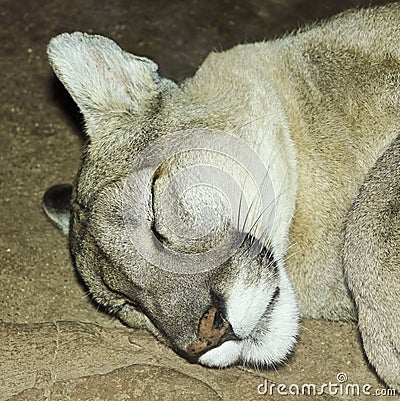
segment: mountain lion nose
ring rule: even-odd
[[[227,340],[238,340],[238,337],[234,333],[231,324],[226,320],[218,309],[214,306],[212,306],[204,313],[199,322],[198,338],[187,347],[186,352],[190,359],[197,361],[199,357],[207,351],[220,345]]]

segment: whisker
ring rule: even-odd
[[[277,196],[256,215],[249,228],[246,227],[249,223],[250,216],[253,214],[257,205],[261,206],[260,202],[265,191],[266,181],[270,177],[270,173],[272,168],[281,154],[285,143],[283,142],[273,149],[268,165],[267,171],[263,178],[261,183],[244,215],[242,210],[243,204],[244,191],[246,187],[249,174],[245,174],[243,182],[243,188],[240,195],[237,219],[237,229],[246,234],[245,240],[252,236],[250,243],[245,251],[249,254],[257,239],[264,247],[266,243],[269,243],[268,238],[273,238],[275,233],[279,228],[279,218],[275,218],[271,227],[267,224],[263,232],[257,235],[263,220],[262,218],[269,210],[272,214],[274,203],[284,196],[290,188],[286,184],[290,174],[290,170],[287,166],[282,177],[278,182],[270,182],[274,185],[277,185],[276,191],[280,194]],[[231,131],[232,135],[236,133],[241,129],[257,121],[261,120],[265,116],[260,116],[252,119]],[[263,143],[263,138],[260,134],[258,143],[255,144],[255,150],[259,152]],[[285,253],[284,261],[288,260],[296,254],[289,254],[290,247],[288,247]],[[258,256],[262,250],[262,246],[260,249],[251,260]],[[286,186],[286,188],[282,190],[282,186]],[[241,221],[243,218],[243,224]],[[271,232],[268,232],[269,228]]]
[[[247,225],[247,220],[250,214],[250,213],[255,201],[255,197],[254,197],[247,211],[246,210],[246,214],[245,218],[242,228],[241,232],[242,231],[243,232],[247,231],[245,229],[246,223]]]
[[[306,327],[302,324],[300,324],[301,331],[302,330],[303,330],[308,332],[312,334],[314,334],[314,332],[308,328]]]
[[[280,152],[280,148],[284,145],[282,144],[279,148],[275,150],[275,154],[268,167],[268,170],[265,175],[261,184],[261,192],[265,191],[264,187],[265,183],[265,180],[270,177],[270,173],[272,166],[275,162]],[[274,203],[284,194],[290,189],[288,188],[279,191],[279,195],[275,197],[271,204],[266,207],[267,211],[269,206]],[[253,223],[249,231],[251,232],[256,225],[257,221],[259,221],[261,217],[265,212],[266,211],[262,211],[258,217],[256,219],[255,223]],[[286,181],[288,176],[288,169],[286,169],[285,174],[281,182],[282,187],[282,183]],[[246,217],[246,221],[247,223],[247,218],[250,213],[250,208]],[[252,205],[254,204],[254,200],[253,198]],[[275,184],[271,181],[272,185],[274,185]],[[258,194],[255,194],[256,198]]]
[[[293,241],[288,245],[287,249],[288,251],[290,250],[297,245],[297,241]]]
[[[85,291],[81,298],[82,299],[92,298],[91,297],[91,293],[89,291]]]
[[[264,118],[265,120],[265,116],[262,115],[254,118],[239,126],[233,129],[230,133],[233,135],[238,132],[243,128],[251,124]],[[239,202],[238,219],[238,226],[237,228],[239,232],[240,230],[240,223],[241,211],[243,195],[243,190],[242,190]],[[244,232],[248,217],[251,211],[253,204],[254,198],[251,204],[246,213],[246,214],[243,225],[242,226],[241,231]],[[246,174],[244,183],[243,184],[243,188],[245,188],[247,181],[248,174]],[[260,138],[260,143],[258,144],[258,148],[260,148],[262,142],[262,138]]]
[[[252,231],[255,226],[260,220],[263,215],[272,205],[275,201],[275,200],[269,203],[271,204],[268,205],[262,210],[257,218],[253,223],[249,230],[249,234],[253,232]]]
[[[264,119],[267,117],[263,116],[257,116],[259,117],[255,117],[251,120],[250,120],[235,128],[231,131],[231,134],[237,133],[239,130],[249,125],[254,123],[255,122],[264,118]]]
[[[258,240],[262,243],[264,244],[271,241],[268,240],[268,231],[269,227],[265,227],[265,228],[261,234],[260,233]],[[270,205],[268,205],[266,209],[267,209],[277,200],[286,192],[284,191],[282,191],[274,200]],[[255,234],[258,229],[259,228],[257,226],[257,230],[254,231],[254,233],[251,233],[251,229],[249,233],[249,234],[253,234],[253,243],[255,240]],[[259,221],[262,215],[265,211],[266,210],[264,210],[256,220],[256,222]],[[273,230],[271,233],[271,236],[275,235],[274,234]],[[275,228],[277,225],[278,224],[274,224]]]
[[[298,250],[289,255],[287,253],[285,256],[284,262],[286,262],[295,256],[299,253],[300,253],[300,250]]]
[[[239,232],[240,224],[241,211],[243,195],[243,191],[242,189],[239,201],[238,213],[237,222],[237,229]]]
[[[260,214],[252,225],[248,231],[248,234],[250,234],[252,230],[255,226],[257,222],[268,209],[275,201],[275,198],[274,200],[270,202],[270,204],[266,206],[266,207]],[[243,231],[245,231],[245,227],[252,208],[257,198],[258,198],[259,201],[260,196],[257,194],[255,194],[252,201],[248,211],[246,217],[245,221],[243,225]],[[269,173],[270,167],[269,165],[268,170],[264,176],[264,177],[261,184],[261,192],[262,192],[265,181],[269,176]]]

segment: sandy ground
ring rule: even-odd
[[[50,38],[60,32],[78,30],[110,36],[131,52],[152,58],[158,63],[162,74],[176,80],[190,76],[210,50],[230,48],[233,44],[272,38],[296,28],[301,24],[334,14],[342,9],[368,2],[358,1],[281,0],[217,1],[141,1],[136,0],[84,1],[71,0],[37,1],[0,0],[0,175],[0,237],[0,400],[195,400],[316,399],[321,400],[354,399],[340,394],[340,386],[319,396],[296,396],[281,394],[270,383],[287,385],[286,392],[304,384],[338,384],[342,379],[340,372],[348,376],[344,384],[371,385],[370,394],[385,389],[365,363],[354,324],[322,321],[304,321],[300,342],[293,357],[282,368],[259,371],[242,367],[219,370],[207,369],[184,361],[145,332],[132,330],[101,311],[93,304],[76,278],[69,256],[66,239],[46,220],[39,206],[44,189],[53,184],[71,181],[77,169],[82,145],[80,117],[73,103],[56,79],[47,63],[45,48]],[[363,400],[398,398],[363,394],[353,398]],[[272,390],[272,396],[258,394]]]

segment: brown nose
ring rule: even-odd
[[[218,309],[214,306],[213,306],[204,313],[199,322],[198,338],[187,347],[186,352],[190,359],[197,361],[199,357],[207,351],[220,345],[225,341],[230,340],[239,340],[234,333],[231,325],[222,315]]]

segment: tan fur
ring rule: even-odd
[[[400,335],[399,322],[400,300],[399,296],[400,280],[399,268],[400,262],[400,135],[377,162],[363,184],[350,212],[346,223],[345,242],[343,255],[346,278],[358,309],[358,324],[361,334],[365,351],[371,364],[376,368],[378,374],[393,388],[399,387],[400,377]]]
[[[81,34],[59,35],[49,45],[49,57],[54,69],[69,90],[84,114],[90,139],[78,177],[73,201],[70,236],[71,250],[78,270],[95,298],[131,325],[144,324],[180,353],[195,341],[201,316],[214,305],[231,324],[236,334],[243,333],[241,342],[227,341],[205,353],[199,362],[213,366],[225,366],[238,361],[269,365],[281,361],[292,348],[297,334],[297,308],[292,300],[293,285],[302,317],[355,320],[359,308],[361,329],[367,353],[386,382],[400,389],[400,375],[388,363],[399,358],[399,310],[394,314],[389,331],[384,333],[394,345],[385,348],[384,340],[377,345],[371,342],[371,329],[384,322],[399,289],[397,263],[398,251],[380,239],[377,244],[394,254],[390,276],[396,287],[379,301],[379,313],[370,315],[359,300],[360,282],[356,277],[364,267],[351,262],[353,247],[347,246],[348,272],[352,271],[352,297],[347,286],[342,263],[342,251],[346,216],[366,177],[384,151],[399,133],[400,41],[400,4],[380,8],[346,12],[330,20],[275,41],[238,46],[226,52],[210,54],[194,77],[179,85],[159,77],[152,62],[124,53],[109,39]],[[245,143],[265,162],[275,192],[274,211],[276,219],[273,231],[250,233],[269,253],[249,259],[243,249],[217,268],[197,275],[183,275],[161,270],[128,241],[123,212],[124,184],[132,173],[131,168],[144,151],[176,130],[215,129],[215,139],[227,132]],[[170,235],[158,198],[167,187],[173,174],[198,157],[190,153],[183,162],[175,157],[159,168],[150,188],[133,191],[129,214],[145,249],[152,246],[151,230],[156,228],[161,238]],[[154,153],[179,151],[179,142],[166,142]],[[358,238],[360,224],[358,219],[347,227],[347,238]],[[188,200],[187,216],[202,205],[194,196]],[[369,289],[373,293],[379,274],[376,262]],[[378,203],[387,195],[378,185],[373,195]],[[146,202],[154,191],[156,214]],[[390,171],[390,180],[395,172],[381,161],[376,168]],[[233,177],[241,177],[234,167],[228,168]],[[183,245],[173,239],[175,250],[183,250]],[[192,241],[189,248],[193,253],[195,245]],[[373,224],[380,225],[381,219],[375,219]]]

